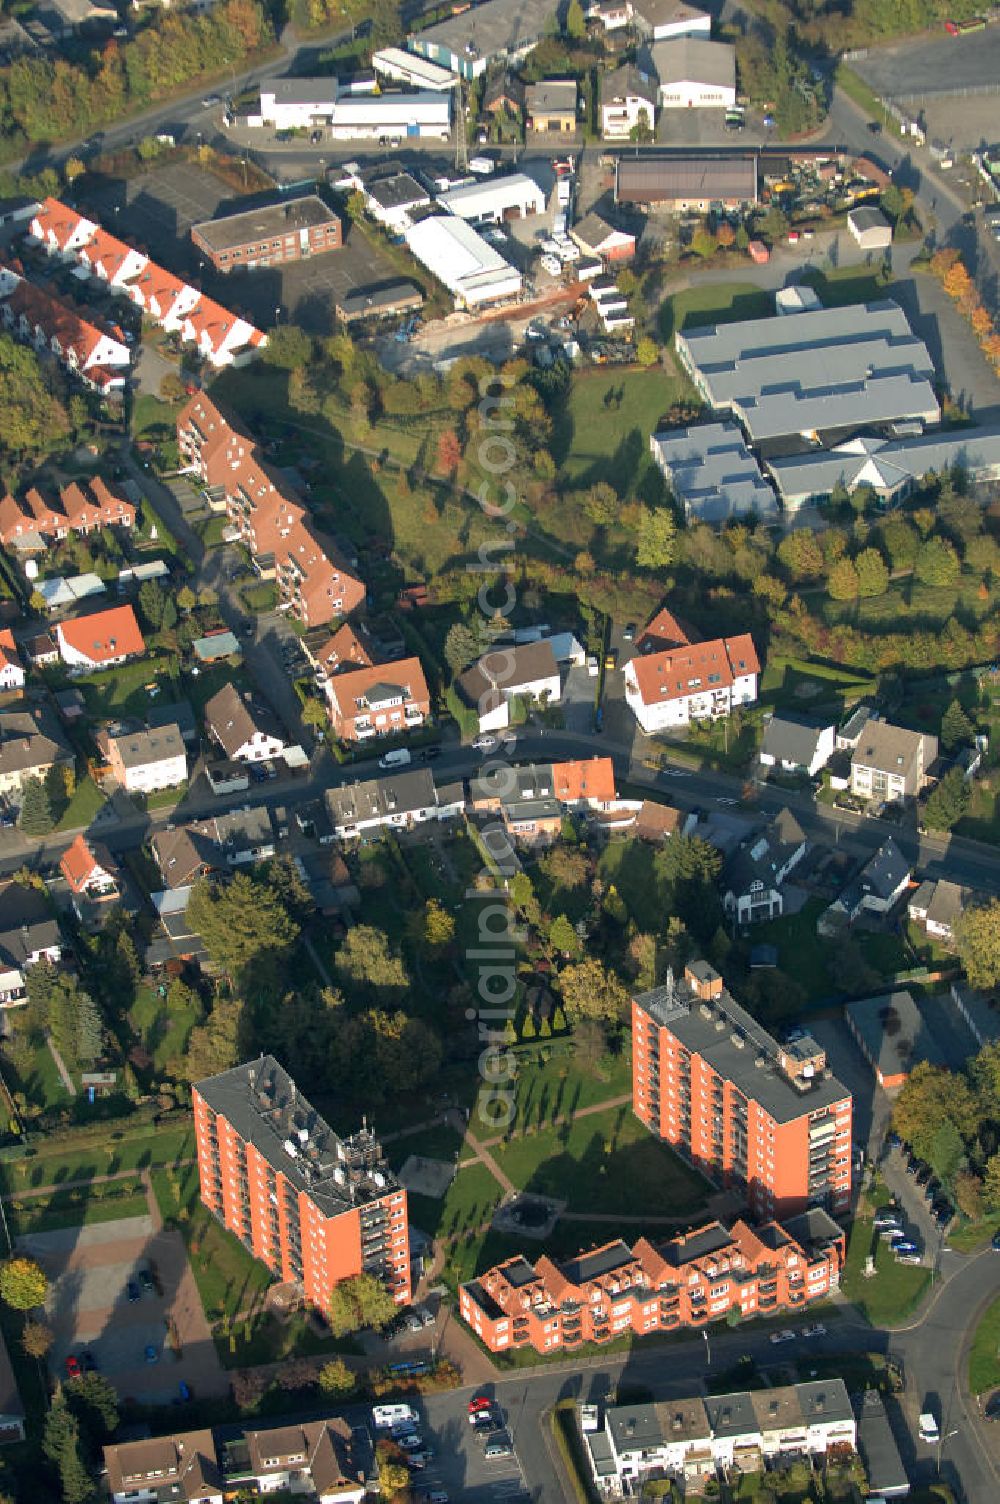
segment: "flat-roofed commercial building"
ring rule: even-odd
[[[669,210],[706,212],[714,205],[733,208],[756,203],[758,199],[758,164],[756,155],[749,153],[742,156],[713,157],[690,155],[622,157],[617,160],[615,172],[615,198],[619,203],[662,207]]]
[[[684,510],[687,521],[721,524],[733,517],[753,515],[763,520],[775,520],[779,512],[774,492],[765,480],[736,422],[698,424],[687,428],[663,431],[650,437],[650,449],[654,459]]]
[[[341,220],[316,194],[192,225],[191,241],[218,271],[227,273],[238,267],[253,269],[304,259],[340,248],[343,242]]]
[[[772,317],[678,331],[674,339],[679,358],[704,400],[717,411],[729,411],[739,420],[751,442],[760,444],[797,435],[815,440],[821,434],[902,421],[939,422],[941,410],[933,388],[934,366],[925,344],[911,330],[903,310],[891,300],[797,313],[794,317]]]
[[[452,71],[410,51],[395,47],[387,47],[374,53],[372,57],[372,67],[378,76],[419,89],[435,91],[449,91],[455,86],[456,76]]]
[[[977,429],[966,428],[889,440],[873,436],[850,440],[831,449],[820,449],[769,459],[767,465],[787,510],[795,510],[811,502],[826,499],[839,483],[852,493],[862,486],[870,487],[882,500],[901,501],[930,474],[940,475],[957,468],[972,482],[1000,480],[1000,427]]]
[[[479,78],[492,63],[514,62],[526,56],[546,35],[559,10],[556,0],[486,0],[483,4],[476,5],[408,37],[407,48],[467,80]]]
[[[297,1089],[294,1082],[272,1056],[262,1057],[200,1082],[192,1089],[201,1201],[280,1280],[297,1283],[310,1303],[326,1311],[333,1288],[340,1282],[364,1272],[381,1279],[398,1303],[409,1301],[411,1288],[406,1193],[391,1171],[373,1132],[365,1128],[346,1138],[339,1137]]]
[[[653,1133],[682,1152],[703,1172],[726,1185],[744,1186],[755,1216],[784,1218],[816,1205],[843,1214],[850,1206],[852,1097],[849,1091],[830,1073],[824,1050],[807,1034],[782,1046],[727,992],[721,976],[704,960],[688,964],[682,977],[633,998],[633,1110]]]
[[[414,255],[453,295],[457,306],[471,309],[497,303],[516,297],[522,286],[521,275],[463,219],[451,214],[423,219],[405,231],[406,242]]]

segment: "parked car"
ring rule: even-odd
[[[144,1350],[144,1362],[149,1365],[156,1365],[159,1361],[159,1352],[156,1346],[152,1344],[147,1344]]]
[[[782,1329],[771,1334],[770,1339],[771,1343],[777,1345],[795,1339],[796,1335],[795,1331],[791,1329]]]
[[[415,1432],[410,1432],[397,1437],[397,1443],[404,1451],[411,1452],[418,1452],[422,1450],[423,1446],[423,1441],[421,1436]]]
[[[488,752],[494,750],[498,744],[497,737],[489,733],[481,733],[472,740],[472,745],[475,750],[482,752]]]
[[[821,1323],[815,1323],[803,1329],[801,1335],[805,1338],[818,1338],[826,1335],[826,1327]]]
[[[151,1272],[147,1269],[143,1269],[139,1271],[139,1281],[142,1292],[148,1295],[155,1294],[155,1286]]]
[[[84,1349],[80,1355],[80,1362],[84,1372],[93,1372],[97,1371],[97,1364],[93,1355],[89,1349]]]
[[[896,1253],[895,1257],[897,1263],[904,1265],[911,1265],[916,1266],[922,1264],[922,1259],[920,1255],[916,1253]]]
[[[999,1231],[993,1235],[991,1242],[992,1251],[1000,1252],[1000,1231]]]
[[[73,1354],[69,1354],[65,1360],[65,1368],[67,1377],[71,1379],[80,1376],[81,1372],[81,1366],[79,1358]]]
[[[914,1241],[904,1238],[900,1238],[891,1245],[894,1253],[897,1257],[903,1254],[919,1254],[919,1247]]]
[[[126,1296],[129,1303],[137,1303],[140,1299],[140,1289],[138,1283],[133,1279],[128,1279],[126,1286]]]
[[[984,1418],[990,1421],[995,1421],[1000,1420],[1000,1389],[989,1398],[984,1407],[982,1413]]]
[[[478,1413],[485,1411],[489,1411],[492,1407],[492,1401],[488,1396],[482,1395],[472,1397],[468,1403],[468,1413],[471,1419]]]
[[[918,1427],[920,1440],[931,1445],[936,1445],[940,1440],[940,1431],[938,1423],[933,1413],[928,1411],[920,1413]]]

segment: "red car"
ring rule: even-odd
[[[81,1365],[77,1356],[70,1354],[65,1358],[65,1367],[67,1375],[71,1379],[81,1375]]]
[[[472,1416],[489,1410],[492,1405],[491,1399],[485,1396],[476,1396],[471,1399],[468,1404],[468,1414]]]

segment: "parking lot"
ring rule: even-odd
[[[891,98],[958,93],[967,88],[996,87],[1000,74],[1000,25],[994,25],[984,31],[957,38],[947,34],[941,25],[933,34],[872,49],[852,65],[880,96]],[[1000,100],[994,96],[994,109]]]
[[[451,1504],[527,1504],[530,1494],[517,1455],[490,1459],[483,1456],[487,1438],[475,1431],[468,1418],[468,1390],[463,1393],[429,1396],[416,1403],[421,1419],[416,1429],[435,1454],[427,1466],[413,1473],[413,1495],[417,1501],[437,1490],[445,1492]],[[516,1427],[525,1417],[508,1414],[500,1404],[494,1404],[493,1411],[498,1421],[502,1420],[516,1449]],[[537,1418],[529,1415],[528,1424]],[[365,1418],[370,1425],[370,1414]]]
[[[178,1397],[182,1381],[195,1396],[227,1393],[229,1381],[223,1373],[179,1234],[157,1228],[149,1215],[25,1236],[17,1241],[19,1248],[37,1258],[51,1281],[45,1313],[56,1337],[48,1359],[53,1378],[66,1376],[68,1359],[91,1364],[114,1383],[121,1396],[146,1403],[166,1403]],[[144,1289],[139,1275],[147,1275],[150,1289]]]
[[[196,251],[189,238],[191,224],[273,199],[273,195],[242,200],[210,171],[193,163],[170,163],[126,182],[117,180],[89,195],[85,205],[109,231],[132,238],[178,275],[196,277],[206,293],[268,330],[282,319],[300,323],[320,334],[333,331],[335,302],[348,293],[398,278],[390,262],[355,230],[345,224],[345,243],[339,250],[283,268],[267,268],[225,276],[215,272]]]

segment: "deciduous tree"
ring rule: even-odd
[[[666,507],[652,508],[643,505],[640,511],[637,532],[636,561],[641,568],[660,569],[670,564],[674,558],[676,534],[676,525],[672,512]]]
[[[591,1019],[608,1024],[617,1024],[622,1018],[628,1002],[627,992],[615,976],[595,957],[589,957],[579,963],[565,968],[559,973],[558,982],[567,1019],[572,1024],[584,1019]]]
[[[42,1305],[48,1290],[48,1278],[35,1260],[26,1256],[19,1256],[10,1259],[0,1267],[0,1299],[16,1310],[27,1311]]]
[[[955,943],[969,982],[974,987],[982,989],[995,988],[1000,982],[1000,900],[994,899],[983,905],[966,908],[955,924]]]
[[[370,925],[358,925],[351,929],[337,952],[334,965],[337,975],[349,992],[370,997],[373,1001],[390,1002],[401,998],[409,985],[409,978],[403,960],[391,947],[387,935]]]
[[[332,1290],[327,1314],[331,1330],[338,1337],[370,1327],[378,1329],[386,1325],[396,1313],[397,1307],[392,1296],[381,1282],[366,1272],[338,1282]]]

